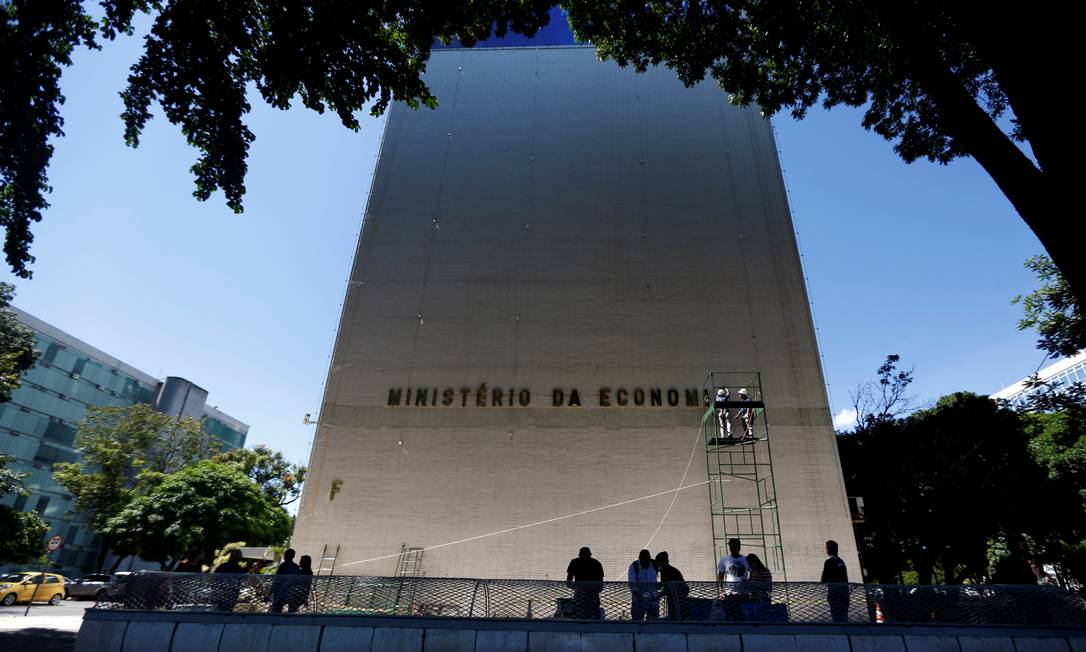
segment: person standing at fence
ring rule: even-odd
[[[297,553],[293,548],[289,548],[284,551],[284,559],[276,569],[276,575],[295,575],[299,574],[299,565],[293,561]]]
[[[836,541],[830,540],[825,543],[825,550],[828,557],[825,562],[821,577],[821,581],[828,584],[827,596],[832,622],[848,622],[849,592],[847,569],[845,564],[838,555],[838,545]]]
[[[214,573],[219,574],[243,574],[247,571],[240,565],[243,558],[243,552],[239,549],[230,550],[227,560],[215,568]]]
[[[655,564],[660,576],[661,589],[658,597],[664,597],[667,608],[667,615],[669,620],[684,620],[686,612],[686,601],[689,594],[689,587],[680,571],[669,564],[669,554],[665,551],[660,551],[655,558]]]
[[[303,606],[308,604],[308,599],[311,588],[313,572],[312,567],[312,558],[308,555],[302,555],[299,560],[298,577],[293,578],[294,585],[288,599],[287,607],[289,613],[295,613]]]
[[[1024,536],[1019,534],[1011,537],[1008,542],[1010,550],[1008,556],[1000,560],[993,575],[993,582],[997,584],[1037,584],[1038,577],[1031,567],[1029,546]]]
[[[578,557],[571,560],[567,568],[567,586],[573,589],[573,617],[578,619],[595,620],[600,619],[600,594],[603,588],[604,570],[601,563],[592,557],[591,549],[583,546],[579,551]]]
[[[227,561],[215,568],[214,575],[229,575],[238,577],[225,577],[219,578],[212,584],[213,596],[212,600],[220,611],[233,611],[239,596],[241,585],[241,577],[246,571],[241,565],[243,555],[241,549],[235,549],[230,551]]]
[[[726,616],[728,620],[741,620],[741,603],[747,598],[747,589],[746,584],[750,576],[750,566],[745,556],[740,554],[741,542],[738,538],[733,538],[728,541],[729,554],[721,558],[718,564],[717,575],[719,592],[724,601]]]
[[[630,565],[628,573],[629,587],[632,595],[631,604],[631,617],[634,621],[658,619],[659,613],[657,586],[657,571],[649,550],[644,549],[639,552],[639,557]]]
[[[206,578],[193,575],[202,573],[204,556],[203,551],[193,550],[186,553],[172,572],[188,574],[172,582],[175,601],[181,604],[194,604],[202,601],[201,591],[206,585]]]
[[[284,553],[284,558],[276,570],[272,586],[272,602],[270,611],[274,613],[281,613],[284,606],[287,605],[297,583],[295,576],[299,575],[300,567],[293,561],[297,551],[289,547]]]
[[[752,553],[747,555],[746,557],[750,571],[748,583],[750,591],[750,596],[752,600],[763,601],[769,602],[772,591],[772,573],[769,568],[765,566],[757,555]]]

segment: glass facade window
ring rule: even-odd
[[[228,448],[241,448],[244,444],[246,434],[242,432],[229,427],[221,421],[212,417],[205,417],[205,431],[209,434],[219,439],[225,443]]]
[[[44,515],[49,506],[50,498],[42,496],[44,497],[39,497],[35,506],[34,511]]]
[[[1065,369],[1047,376],[1044,375],[1045,371],[1041,370],[1041,380],[1049,384],[1064,387],[1077,383],[1086,383],[1086,358],[1084,358]],[[1014,407],[1024,407],[1030,398],[1037,393],[1022,390],[1004,397]],[[1086,356],[1086,352],[1082,352],[1078,357]],[[992,395],[996,397],[1008,390],[1004,390],[1000,394]]]
[[[68,447],[73,447],[77,433],[73,427],[60,421],[51,421],[46,428],[43,436],[46,439]]]
[[[0,450],[15,458],[16,464],[18,460],[28,460],[32,458],[37,448],[37,440],[29,437],[24,437],[9,430],[10,431],[0,431]]]
[[[50,465],[60,462],[74,462],[78,459],[78,455],[74,452],[65,450],[61,448],[44,443],[40,443],[34,458],[34,461]]]

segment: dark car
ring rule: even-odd
[[[103,573],[97,574],[90,574],[72,582],[67,586],[68,592],[68,597],[79,600],[93,599],[97,600],[110,582],[112,582],[115,576]]]

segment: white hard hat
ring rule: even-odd
[[[744,388],[743,388],[739,390],[739,394],[743,394],[743,395],[747,394],[747,390]]]
[[[722,388],[718,388],[717,393],[717,395],[723,395],[725,394],[725,390]]]

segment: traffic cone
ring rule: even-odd
[[[880,604],[876,602],[875,607],[875,619],[877,624],[885,624],[885,618],[881,608]]]

